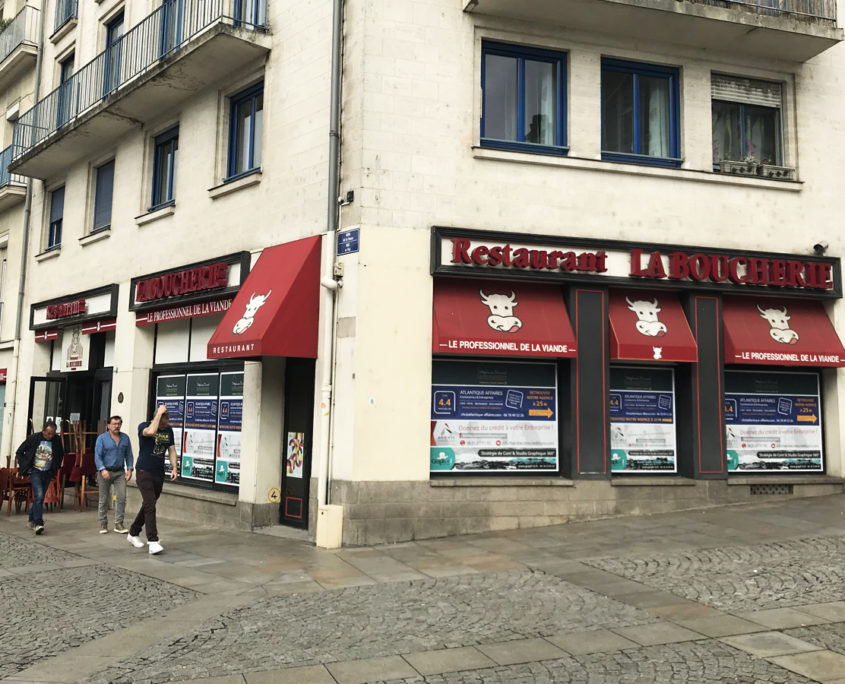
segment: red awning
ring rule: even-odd
[[[317,358],[321,236],[316,236],[264,249],[208,343],[208,358],[220,358],[275,356]]]
[[[611,334],[610,358],[614,360],[688,362],[697,362],[697,346],[683,310],[675,293],[634,290],[611,291],[609,311]]]
[[[576,357],[576,344],[560,287],[518,282],[507,283],[479,280],[436,279],[434,286],[433,341],[432,350],[436,353],[532,357]]]
[[[762,297],[726,296],[723,300],[723,315],[725,350],[725,362],[731,364],[762,364],[796,366],[845,366],[845,350],[821,302]]]

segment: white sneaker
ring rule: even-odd
[[[148,542],[148,546],[149,554],[153,555],[161,552],[164,550],[162,545],[157,541]]]
[[[144,543],[140,540],[138,536],[127,535],[127,539],[130,544],[137,548],[141,548],[144,547]]]

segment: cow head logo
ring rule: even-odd
[[[783,305],[780,309],[771,307],[764,309],[757,305],[757,308],[761,316],[769,323],[770,327],[769,333],[773,340],[779,343],[786,344],[796,344],[799,339],[798,333],[789,327],[789,321],[791,317],[788,314],[787,308]]]
[[[270,296],[272,289],[265,294],[256,294],[254,291],[245,306],[245,310],[243,315],[234,325],[232,332],[239,335],[243,333],[250,328],[254,321],[254,317],[258,311],[266,302]]]
[[[522,326],[522,321],[513,314],[513,310],[519,303],[516,299],[515,293],[511,291],[510,295],[496,294],[486,295],[483,290],[479,290],[481,297],[481,302],[490,309],[491,315],[487,317],[487,322],[490,327],[499,332],[517,332]]]
[[[658,313],[662,310],[658,305],[658,300],[655,298],[650,302],[646,300],[639,300],[633,301],[626,297],[626,301],[629,309],[635,313],[637,317],[636,328],[641,335],[652,337],[663,337],[667,332],[667,326],[658,319]]]

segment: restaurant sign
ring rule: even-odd
[[[114,284],[33,304],[30,310],[30,329],[38,331],[86,324],[86,328],[96,322],[108,319],[114,319],[117,314],[117,307],[118,285]]]

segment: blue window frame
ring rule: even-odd
[[[55,17],[54,32],[59,30],[63,26],[72,19],[77,17],[77,0],[58,0],[56,4],[55,13]]]
[[[174,202],[175,174],[178,145],[178,126],[154,138],[154,149],[153,178],[151,206],[151,210],[175,203]]]
[[[95,172],[96,176],[95,185],[94,211],[92,228],[92,232],[108,229],[111,223],[115,162],[112,160],[96,168]]]
[[[179,47],[182,41],[183,26],[184,20],[184,0],[163,0],[161,7],[160,50],[160,58],[164,59],[174,50]]]
[[[104,66],[103,98],[118,88],[121,82],[122,40],[124,29],[124,16],[122,12],[106,25],[106,48],[103,56]]]
[[[266,26],[266,0],[235,0],[234,9],[235,25],[244,25],[250,28],[262,28]]]
[[[47,250],[61,247],[63,220],[63,207],[64,203],[65,187],[61,186],[50,193],[50,211],[48,233]]]
[[[602,59],[602,160],[680,168],[679,70],[675,68],[635,63],[611,59]]]
[[[75,55],[72,53],[59,64],[59,86],[57,94],[57,128],[60,128],[68,122],[74,114],[73,99],[74,82],[72,78],[74,66]]]
[[[482,60],[481,75],[483,96],[481,126],[481,144],[485,147],[518,151],[562,155],[566,153],[565,93],[566,89],[566,55],[562,53],[483,41],[482,46]]]
[[[263,113],[263,82],[233,97],[231,101],[229,139],[229,159],[227,171],[227,181],[259,169],[261,165],[261,148]]]

